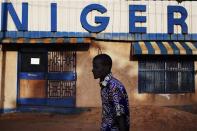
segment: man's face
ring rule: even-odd
[[[95,60],[93,60],[93,67],[92,71],[94,76],[94,79],[102,78],[104,76],[105,70],[104,72],[104,67],[102,65],[101,60],[97,59]]]

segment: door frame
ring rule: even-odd
[[[65,107],[76,107],[76,82],[77,78],[76,67],[76,51],[75,54],[75,71],[73,72],[69,72],[63,75],[67,76],[64,78],[67,80],[73,80],[75,84],[75,87],[74,92],[72,97],[66,97],[66,99],[56,98],[48,98],[47,95],[48,81],[47,83],[48,78],[46,78],[50,76],[50,72],[49,74],[48,71],[43,72],[43,74],[36,73],[30,72],[28,73],[32,73],[36,76],[37,74],[37,77],[41,77],[42,80],[44,78],[46,81],[46,87],[45,85],[46,92],[45,90],[46,95],[45,98],[20,98],[20,87],[21,69],[21,63],[22,49],[24,49],[25,48],[20,48],[18,51],[18,55],[17,78],[17,106],[29,105],[32,106],[37,106],[41,105],[46,106]],[[47,63],[48,63],[48,51],[68,51],[70,50],[62,50],[62,48],[58,50],[57,49],[53,50],[52,48],[44,47],[40,47],[41,51],[42,49],[46,51],[47,59]],[[26,48],[33,49],[37,47],[35,47],[28,47]],[[32,50],[32,52],[39,52],[39,51]],[[70,51],[75,51],[76,50],[72,50]],[[31,54],[31,51],[29,51],[30,52]],[[26,75],[28,75],[27,73]],[[34,79],[33,77],[32,79]],[[48,66],[47,67],[48,69]]]

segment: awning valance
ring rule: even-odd
[[[83,43],[91,43],[91,38],[6,38],[0,41],[2,42],[0,43],[5,44],[3,43],[7,44],[12,43],[21,44],[25,43],[26,44],[34,44],[38,43],[49,44],[65,44],[72,43],[70,44]]]
[[[170,41],[165,42],[161,41],[140,41],[136,42],[133,42],[132,45],[133,55],[197,55],[197,42],[174,42]]]

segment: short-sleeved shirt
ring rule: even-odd
[[[112,76],[112,74],[111,73],[106,76],[104,81],[100,83],[101,87],[101,91],[102,107],[102,116],[101,131],[119,131],[117,120],[116,118],[119,116],[123,115],[125,119],[127,127],[129,128],[130,122],[129,105],[127,92],[126,92],[125,88],[121,82]]]

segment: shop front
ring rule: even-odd
[[[2,41],[2,57],[4,58],[1,67],[3,67],[2,72],[5,78],[4,79],[6,82],[4,86],[6,87],[9,86],[10,88],[4,90],[4,93],[13,95],[13,88],[11,85],[15,85],[15,106],[18,108],[12,110],[25,111],[35,110],[42,111],[41,107],[47,111],[54,111],[56,107],[61,109],[61,113],[67,112],[65,108],[71,109],[76,107],[76,88],[77,74],[76,69],[77,65],[76,60],[77,59],[76,52],[79,51],[83,52],[87,51],[91,42],[91,38],[58,38],[54,39],[50,38],[36,39],[25,39],[25,41],[20,39],[7,38]],[[14,77],[12,76],[6,77],[6,74],[10,72],[11,74],[15,71],[17,80],[16,78],[13,82],[10,77]],[[15,54],[7,64],[8,54]],[[11,63],[12,67],[9,67]],[[9,85],[6,83],[11,83]],[[12,63],[15,61],[15,64]],[[7,111],[9,112],[9,110],[4,110]]]
[[[112,57],[113,63],[112,72],[116,77],[122,81],[126,88],[129,98],[130,105],[158,105],[162,106],[175,105],[191,105],[197,103],[197,77],[196,73],[197,67],[197,17],[197,1],[185,1],[180,4],[175,1],[143,1],[101,0],[97,2],[90,0],[83,1],[79,0],[69,1],[34,0],[34,1],[11,0],[10,2],[1,2],[1,8],[0,57],[0,111],[5,112],[15,111],[27,107],[39,107],[38,112],[41,108],[48,107],[52,107],[56,110],[60,108],[93,107],[101,107],[100,94],[100,88],[97,80],[94,79],[92,73],[92,60],[94,56],[100,53],[107,53]]]

